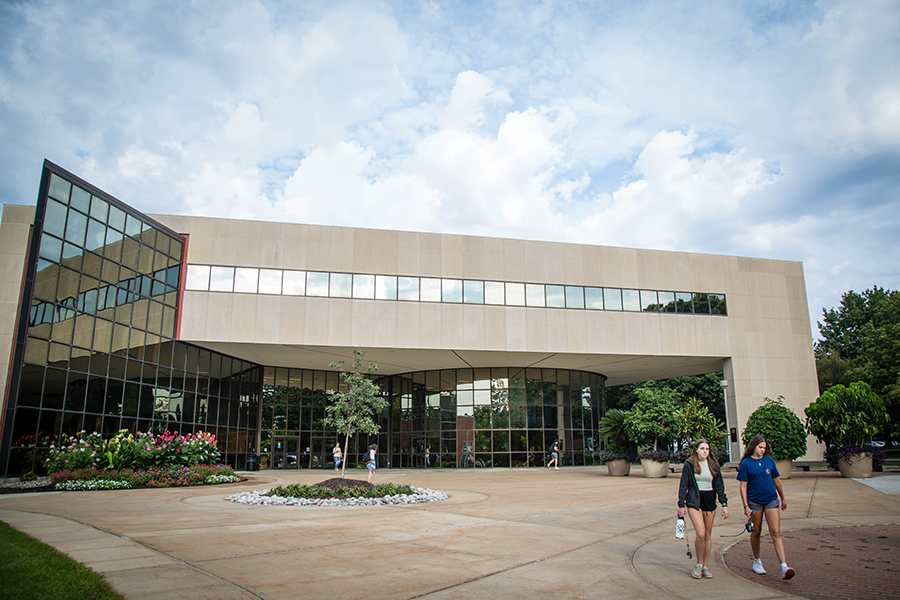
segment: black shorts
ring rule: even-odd
[[[699,510],[707,512],[715,512],[717,505],[716,491],[712,490],[700,491],[700,495]]]

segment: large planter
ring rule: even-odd
[[[641,461],[644,473],[644,477],[651,478],[663,478],[668,476],[669,470],[669,462],[663,462],[642,458]]]
[[[781,479],[788,479],[791,477],[792,459],[784,459],[782,460],[776,460],[775,463]]]
[[[631,462],[626,459],[617,459],[615,460],[611,460],[606,462],[609,476],[625,476],[629,475],[631,467]]]
[[[867,478],[871,477],[873,468],[871,455],[862,454],[858,454],[845,459],[841,459],[838,464],[842,476],[846,478]]]

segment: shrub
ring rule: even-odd
[[[880,431],[890,421],[883,402],[871,389],[869,385],[863,382],[856,382],[847,387],[839,384],[831,387],[805,409],[807,431],[820,441],[830,445],[840,445],[850,447],[859,447]]]
[[[742,433],[743,444],[747,446],[754,435],[763,435],[769,445],[772,458],[776,460],[794,460],[807,453],[807,435],[802,423],[798,416],[783,404],[784,397],[780,396],[775,400],[766,397],[763,404],[756,409],[750,416]]]

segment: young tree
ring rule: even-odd
[[[380,394],[378,387],[367,375],[377,371],[377,365],[371,362],[363,371],[362,364],[366,351],[354,348],[354,367],[352,372],[343,371],[338,363],[331,363],[331,368],[340,371],[340,377],[347,389],[337,392],[327,391],[332,404],[326,407],[326,416],[323,422],[328,426],[332,427],[340,434],[346,435],[341,466],[341,477],[344,478],[346,459],[349,447],[349,438],[356,433],[377,434],[380,430],[380,426],[373,416],[381,413],[387,407],[387,402]]]

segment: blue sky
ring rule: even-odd
[[[900,288],[900,6],[897,0],[786,2],[424,2],[170,1],[114,2],[50,0],[0,3],[0,183],[0,203],[33,204],[42,160],[47,158],[143,211],[496,236],[762,257],[803,261],[813,323],[849,289]]]

